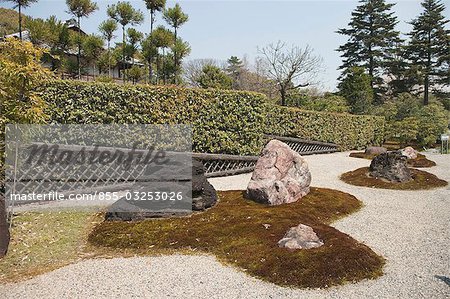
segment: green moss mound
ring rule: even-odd
[[[332,221],[356,211],[361,207],[361,202],[351,195],[335,190],[319,188],[312,188],[310,193],[299,202],[278,206],[266,206],[245,199],[243,191],[233,191],[219,192],[219,203],[213,208],[203,213],[196,213],[189,217],[168,219],[150,220],[139,222],[104,222],[98,225],[90,235],[89,240],[93,245],[131,250],[141,254],[164,252],[174,250],[190,250],[212,254],[225,263],[237,266],[252,275],[275,284],[296,287],[325,287],[381,276],[384,259],[373,252],[370,248],[328,225]],[[324,242],[323,247],[307,250],[290,250],[278,247],[277,243],[290,227],[296,226],[300,223],[311,226]]]
[[[411,172],[413,179],[412,181],[401,183],[389,182],[385,180],[377,178],[371,177],[368,175],[369,169],[368,167],[365,167],[352,171],[342,174],[340,178],[345,182],[352,185],[368,187],[385,189],[404,190],[420,190],[431,189],[439,187],[443,187],[449,184],[445,181],[440,179],[434,175],[430,173],[423,171],[415,169],[411,169]]]
[[[427,168],[431,167],[436,166],[436,162],[427,159],[425,155],[422,154],[418,154],[416,159],[409,159],[408,158],[407,163],[409,167],[418,168]],[[364,152],[354,152],[349,155],[351,157],[357,158],[361,158],[371,160],[377,156],[375,155],[371,155],[367,154]]]

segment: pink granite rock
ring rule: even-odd
[[[308,194],[310,190],[311,176],[306,160],[293,150],[286,144],[277,140],[271,140],[263,150],[260,157],[257,162],[250,182],[247,188],[247,197],[258,202],[273,205],[277,205],[295,202],[304,196]]]

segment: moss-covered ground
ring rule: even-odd
[[[103,222],[95,227],[89,237],[89,241],[93,246],[142,255],[172,252],[212,254],[226,264],[236,266],[247,273],[267,281],[281,285],[296,287],[325,287],[381,276],[384,260],[367,246],[330,226],[331,222],[354,212],[361,208],[361,202],[351,195],[335,190],[320,188],[312,188],[309,194],[296,203],[277,206],[266,206],[245,199],[243,191],[233,191],[219,192],[219,201],[216,206],[202,213],[196,213],[188,217],[165,219],[151,219],[139,222]],[[300,223],[311,226],[324,242],[323,247],[307,250],[290,250],[278,247],[277,243],[289,228]]]
[[[411,169],[411,173],[413,180],[406,182],[400,183],[394,182],[390,182],[386,180],[380,178],[376,178],[369,176],[369,167],[364,167],[358,169],[354,171],[347,172],[341,175],[341,180],[347,183],[352,185],[386,189],[403,190],[418,190],[431,189],[439,187],[443,187],[449,184],[445,181],[440,179],[434,175],[430,173],[423,171],[415,169]]]

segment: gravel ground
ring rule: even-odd
[[[0,298],[108,298],[113,297],[122,298],[137,297],[154,298],[450,298],[449,222],[450,218],[450,187],[425,191],[400,191],[373,189],[348,185],[339,180],[338,176],[344,172],[368,165],[370,161],[348,157],[348,152],[323,155],[307,156],[313,178],[312,185],[336,189],[353,194],[364,202],[365,206],[360,211],[333,224],[338,229],[365,243],[388,260],[382,278],[325,289],[294,289],[281,287],[255,279],[232,267],[223,266],[211,256],[191,256],[177,255],[157,257],[144,257],[86,260],[37,277],[26,281],[13,284],[0,285]],[[220,190],[245,189],[251,175],[242,175],[233,177],[210,179],[214,186]],[[437,166],[426,170],[450,182],[450,156],[428,153],[428,158],[437,162]]]

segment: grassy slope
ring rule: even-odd
[[[14,217],[13,225],[11,233],[11,241],[7,255],[0,262],[0,282],[16,281],[21,280],[46,272],[53,270],[74,262],[82,258],[85,253],[85,249],[88,234],[97,220],[99,219],[86,212],[64,212],[29,212],[20,214]]]
[[[2,36],[18,32],[18,12],[12,9],[8,9],[0,7],[0,36]],[[24,16],[23,21],[24,24],[26,16]]]

